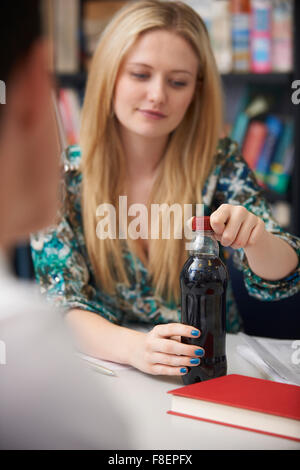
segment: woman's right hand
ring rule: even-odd
[[[200,362],[200,357],[203,357],[205,353],[204,349],[193,345],[181,343],[180,338],[182,336],[190,338],[196,338],[200,336],[201,332],[193,327],[179,323],[158,324],[148,333],[139,333],[136,337],[131,349],[130,360],[130,365],[146,373],[157,375],[175,375],[180,376],[184,375],[189,371],[188,367],[198,366]]]

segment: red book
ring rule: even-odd
[[[67,137],[68,143],[70,145],[74,145],[78,143],[78,137],[75,135],[74,128],[72,120],[72,112],[70,104],[69,92],[68,89],[60,89],[59,96],[59,105],[62,116],[63,122],[65,129]]]
[[[280,437],[300,441],[300,387],[298,386],[245,376],[233,374],[182,387],[168,392],[172,395],[172,406],[168,413],[175,415],[207,421]]]
[[[243,146],[242,152],[244,157],[250,168],[254,170],[256,166],[259,157],[265,141],[267,134],[267,127],[265,123],[258,121],[252,121],[249,126],[245,139]]]

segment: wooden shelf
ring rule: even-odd
[[[80,73],[72,74],[57,74],[57,76],[56,76],[59,87],[66,88],[83,88],[85,87],[87,75],[86,72],[78,72]]]
[[[286,202],[290,203],[290,200],[289,191],[285,193],[279,193],[269,188],[267,188],[262,190],[266,199],[271,203],[281,202]]]
[[[237,82],[264,84],[290,85],[293,79],[293,73],[269,73],[265,74],[243,73],[229,73],[227,74],[221,74],[222,79],[225,84],[231,84]],[[57,77],[60,86],[65,87],[84,87],[86,80],[87,76],[86,72],[80,72],[75,74],[58,74]]]
[[[277,73],[264,73],[258,74],[260,73],[235,73],[221,74],[222,79],[225,84],[231,84],[237,82],[260,84],[290,85],[294,75],[293,72],[287,73]]]
[[[294,71],[287,73],[279,73],[275,72],[267,73],[236,73],[220,74],[225,88],[240,85],[256,85],[264,87],[282,87],[282,93],[287,93],[291,86],[293,80],[300,77],[300,35],[299,31],[300,17],[300,2],[294,1]],[[266,190],[266,197],[270,202],[285,201],[291,202],[292,212],[292,232],[296,235],[300,236],[300,143],[300,132],[296,132],[294,141],[295,149],[295,161],[291,184],[287,194],[278,194],[270,190]],[[76,88],[83,97],[87,75],[86,71],[82,71],[73,75],[63,74],[57,74],[57,83],[59,87],[68,88],[66,87]],[[300,129],[300,105],[296,106],[288,103],[290,107],[288,111],[293,117],[295,125],[295,129]],[[81,0],[81,15],[83,6],[85,0]]]
[[[235,73],[221,74],[222,79],[225,84],[229,84],[237,82],[253,83],[262,84],[274,84],[283,85],[290,84],[293,79],[293,72],[289,73],[269,73],[265,74],[243,73]],[[83,71],[75,74],[58,74],[57,79],[60,86],[65,87],[83,87],[85,86],[87,74]]]

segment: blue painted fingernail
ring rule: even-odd
[[[190,363],[193,364],[199,364],[200,363],[200,359],[198,358],[194,358],[190,360]]]
[[[187,371],[187,369],[185,368],[181,368],[180,371],[182,373],[186,373]]]
[[[197,330],[192,330],[191,333],[193,336],[198,336],[199,335],[199,331]]]
[[[198,349],[193,352],[198,356],[203,356],[204,354],[204,350],[202,349]]]

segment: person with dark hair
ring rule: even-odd
[[[10,249],[19,241],[29,236],[30,232],[41,229],[52,223],[58,210],[60,169],[59,160],[60,153],[56,135],[56,127],[51,105],[51,80],[48,68],[49,44],[42,32],[41,21],[41,2],[37,0],[14,2],[5,0],[0,3],[0,79],[5,85],[6,95],[5,104],[0,105],[0,363],[0,449],[103,449],[129,447],[128,431],[116,406],[111,406],[104,378],[97,380],[76,360],[72,343],[66,330],[60,313],[44,303],[35,287],[13,278],[8,262]]]
[[[7,247],[26,237],[30,231],[49,225],[56,214],[59,177],[59,149],[55,134],[55,122],[51,107],[51,82],[48,66],[49,51],[46,38],[42,35],[40,23],[40,1],[31,0],[19,4],[7,1],[1,2],[0,27],[0,46],[1,50],[0,71],[0,79],[5,83],[6,93],[6,104],[0,106],[1,169],[0,180],[0,245]]]

